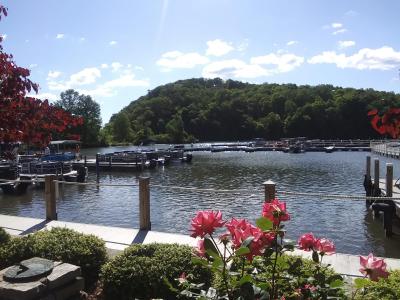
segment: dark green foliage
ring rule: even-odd
[[[78,92],[72,89],[70,89],[61,93],[60,97],[61,99],[55,102],[55,105],[62,108],[67,111],[75,115],[83,117],[84,121],[83,125],[73,129],[74,130],[67,130],[66,135],[58,138],[68,138],[68,134],[78,134],[81,136],[81,140],[84,146],[96,146],[105,141],[101,140],[100,131],[102,123],[100,112],[100,105],[91,98],[91,96],[78,94]]]
[[[165,281],[166,278],[171,284],[175,285],[175,279],[179,277],[183,272],[194,275],[195,281],[202,282],[209,284],[212,275],[205,268],[193,265],[191,261],[192,251],[192,247],[173,244],[150,244],[148,245],[134,245],[125,250],[124,253],[116,257],[105,265],[102,270],[101,280],[104,286],[104,292],[107,299],[148,299],[153,298],[176,299],[176,294],[170,290]]]
[[[128,117],[133,136],[133,140],[136,144],[151,138],[163,142],[188,142],[197,139],[202,141],[235,140],[247,140],[257,137],[269,139],[277,139],[282,137],[305,136],[309,138],[341,139],[346,138],[376,138],[380,136],[371,128],[367,114],[370,109],[375,107],[381,110],[391,106],[400,106],[400,95],[389,92],[381,92],[370,89],[341,88],[330,85],[300,86],[293,84],[251,84],[228,80],[199,78],[178,81],[150,90],[147,95],[132,102],[119,113],[112,117],[109,124],[114,124],[120,114],[124,114]]]
[[[0,226],[0,246],[5,243],[7,243],[10,239],[11,238],[9,234],[2,228]]]
[[[400,270],[392,271],[387,279],[381,279],[377,282],[372,281],[368,281],[365,286],[364,290],[358,290],[356,293],[355,299],[360,300],[373,300],[377,299],[384,300],[396,300],[400,299]]]
[[[92,235],[85,235],[66,228],[54,228],[49,231],[40,231],[28,236],[20,237],[11,239],[8,243],[0,245],[0,267],[3,268],[19,262],[21,260],[30,258],[35,256],[50,259],[56,261],[61,261],[81,266],[82,272],[87,284],[91,284],[97,279],[101,266],[106,262],[107,256],[104,242],[98,238]]]

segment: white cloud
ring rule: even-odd
[[[59,33],[56,35],[56,39],[63,39],[65,35],[63,33]]]
[[[270,75],[269,74],[268,70],[265,69],[258,65],[248,64],[243,61],[236,59],[229,60],[225,60],[221,61],[213,62],[207,65],[203,69],[202,76],[206,78],[213,78],[217,77],[226,78],[253,78]]]
[[[50,71],[47,77],[49,90],[63,90],[79,86],[91,84],[96,82],[97,78],[101,78],[101,71],[97,68],[94,67],[90,68],[86,68],[76,73],[71,75],[68,81],[55,81],[62,73],[58,71]]]
[[[164,53],[160,59],[155,63],[158,65],[168,70],[178,68],[188,69],[196,67],[198,65],[203,65],[209,62],[208,58],[199,54],[195,52],[189,53],[183,53],[179,51],[169,51],[171,52]]]
[[[4,42],[5,39],[6,40],[8,35],[6,34],[0,34],[0,35]]]
[[[291,71],[297,67],[304,63],[304,57],[298,56],[294,54],[288,53],[272,53],[270,54],[251,58],[251,63],[261,65],[269,65],[276,66],[270,72],[276,73],[280,73],[287,72]]]
[[[87,39],[85,37],[81,37],[79,40],[83,42],[84,41]]]
[[[72,86],[79,85],[85,85],[90,84],[95,82],[97,78],[101,77],[101,72],[98,68],[92,67],[94,68],[86,68],[70,76],[69,84]]]
[[[108,68],[108,64],[104,63],[103,64],[102,63],[100,67],[103,69],[107,69]]]
[[[326,51],[309,59],[307,63],[314,64],[320,64],[324,63],[329,64],[336,64],[337,67],[342,68],[352,68],[360,70],[369,69],[388,70],[393,69],[398,67],[400,63],[400,52],[396,51],[393,48],[386,46],[376,49],[365,48],[361,49],[356,53],[347,57],[345,54],[338,54],[334,51]]]
[[[340,41],[338,42],[338,46],[341,50],[342,49],[350,47],[355,46],[356,42],[355,44],[355,41],[347,40],[349,41]]]
[[[331,26],[331,28],[338,29],[343,27],[343,24],[339,23],[332,23]]]
[[[115,72],[116,72],[122,68],[123,66],[121,63],[117,62],[113,62],[112,64],[111,62],[112,71]]]
[[[293,40],[288,42],[287,41],[287,46],[292,46],[293,45],[298,44],[298,41]]]
[[[88,94],[92,96],[109,97],[115,96],[117,93],[119,88],[136,87],[146,87],[150,85],[149,80],[147,79],[135,79],[135,75],[130,71],[126,70],[125,74],[122,75],[115,79],[107,81],[104,83],[99,85],[95,88],[90,90],[79,90],[79,92],[84,94]]]
[[[337,30],[332,33],[334,35],[340,34],[348,31],[346,30],[348,29],[343,28],[338,30]]]
[[[112,46],[117,44],[117,41],[110,41],[109,44],[110,45]]]
[[[207,46],[206,55],[210,55],[220,57],[218,56],[222,56],[234,50],[234,48],[230,43],[223,41],[219,39],[214,39],[216,40],[207,41]]]
[[[47,77],[50,81],[50,79],[55,79],[59,77],[62,73],[59,71],[49,71]]]
[[[145,69],[141,66],[135,66],[134,68],[137,70],[142,71]]]

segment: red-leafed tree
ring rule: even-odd
[[[58,132],[62,132],[69,128],[82,124],[82,118],[73,116],[62,109],[49,104],[47,100],[43,101],[26,95],[33,91],[38,93],[38,85],[34,83],[29,79],[30,73],[28,69],[17,66],[13,60],[13,56],[4,52],[1,44],[2,38],[0,35],[0,142],[7,143],[13,143],[19,141],[40,146],[47,145],[50,141],[53,133]],[[7,15],[7,10],[4,6],[0,5],[0,19]]]
[[[400,138],[400,108],[390,108],[382,115],[379,114],[377,109],[370,110],[368,114],[371,118],[371,125],[376,131],[382,135],[388,135],[394,139]]]

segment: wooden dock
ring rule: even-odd
[[[104,240],[110,254],[114,255],[133,244],[146,244],[158,242],[159,243],[175,243],[184,245],[197,246],[197,240],[187,235],[135,229],[133,228],[124,228],[59,221],[48,221],[41,219],[4,215],[0,215],[0,227],[4,228],[7,232],[15,236],[23,236],[41,230],[45,230],[57,227],[68,228],[86,234],[92,234]],[[324,263],[331,264],[335,271],[339,273],[358,277],[362,275],[359,272],[359,255],[354,255],[337,253],[333,255],[324,257]],[[400,269],[400,259],[386,258],[387,265],[391,269]],[[302,257],[311,259],[311,252],[307,252],[299,250],[295,250],[292,254],[302,256]],[[363,253],[364,256],[369,253]]]
[[[380,142],[371,142],[371,152],[380,155],[393,158],[400,159],[400,142],[396,141],[384,141]]]

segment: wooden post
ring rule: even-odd
[[[85,154],[84,159],[84,167],[87,167],[87,157]]]
[[[366,172],[367,178],[371,178],[371,156],[367,155],[369,156],[366,156]]]
[[[265,188],[265,202],[270,202],[274,199],[275,199],[276,188],[276,184],[273,181],[269,180],[263,183],[263,184]]]
[[[100,154],[98,152],[96,155],[96,182],[99,183],[99,158]]]
[[[379,160],[380,159],[376,158],[374,160],[374,185],[377,190],[379,187]]]
[[[392,197],[393,195],[393,164],[391,163],[387,163],[386,166],[386,197]]]
[[[57,220],[56,203],[56,193],[55,184],[54,180],[56,179],[56,175],[46,175],[45,178],[45,193],[46,213],[46,219],[49,220]]]
[[[150,178],[148,177],[139,177],[139,210],[140,226],[140,230],[151,230],[150,211],[150,188],[149,184],[150,182]]]

